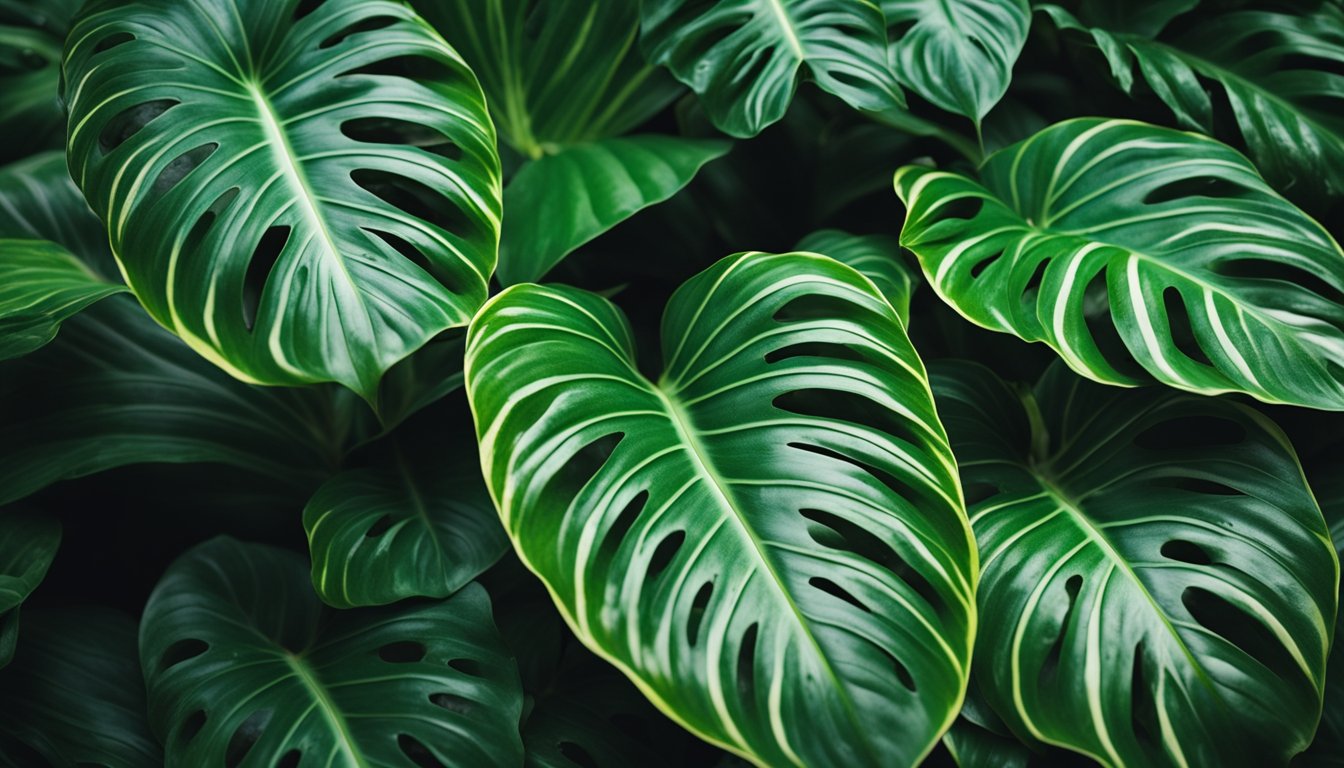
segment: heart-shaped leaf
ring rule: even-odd
[[[859,109],[875,111],[904,106],[904,97],[887,60],[885,23],[881,9],[870,0],[644,0],[641,39],[650,61],[668,66],[674,75],[697,93],[716,127],[734,137],[750,137],[783,117],[804,72],[816,80],[819,86]]]
[[[73,176],[105,224],[128,284],[151,314],[207,358],[244,380],[275,384],[339,381],[371,401],[382,373],[444,329],[465,324],[483,300],[496,256],[500,218],[500,181],[494,134],[477,81],[458,55],[405,4],[383,0],[328,0],[315,6],[295,0],[135,0],[95,0],[85,6],[68,39],[64,69],[70,113],[68,149]]]
[[[36,611],[24,614],[24,641],[12,664],[0,674],[0,760],[10,753],[9,766],[100,766],[104,768],[163,768],[163,752],[147,725],[144,683],[137,653],[137,629],[134,619],[103,607]]]
[[[1207,137],[1121,120],[1079,119],[1057,124],[988,158],[978,182],[957,174],[911,166],[898,170],[895,187],[909,209],[900,242],[917,254],[934,290],[968,319],[985,327],[1048,343],[1077,372],[1104,383],[1133,384],[1154,380],[1204,394],[1239,390],[1262,400],[1344,411],[1344,252],[1320,225],[1271,190],[1242,155]]]
[[[330,613],[313,594],[303,558],[284,550],[218,538],[188,551],[168,569],[146,605],[139,652],[146,672],[151,725],[164,744],[168,765],[204,766],[228,754],[257,765],[442,767],[451,765],[518,766],[523,758],[518,723],[522,703],[516,667],[500,646],[484,590],[472,585],[448,600],[409,607]]]
[[[1120,389],[1095,385],[1056,364],[1032,390],[1013,390],[977,364],[953,363],[934,367],[934,387],[962,472],[982,561],[975,677],[987,700],[1019,736],[1070,748],[1110,766],[1283,765],[1310,742],[1320,710],[1335,617],[1338,562],[1324,521],[1287,439],[1275,425],[1247,405],[1153,389]]]
[[[893,68],[901,83],[940,108],[969,118],[978,124],[1006,92],[1014,65],[1025,43],[1030,20],[1030,9],[1026,0],[961,0],[954,2],[939,0],[880,0],[889,31]]]
[[[18,640],[20,606],[41,582],[57,552],[61,537],[61,526],[55,519],[24,510],[10,508],[0,510],[0,667],[6,666],[13,657]]]
[[[838,262],[819,255],[743,253],[725,259],[682,286],[666,307],[662,329],[665,370],[656,383],[635,369],[631,330],[619,310],[600,296],[561,286],[515,285],[486,304],[469,329],[466,376],[488,486],[521,558],[542,578],[579,638],[631,676],[654,703],[693,732],[764,764],[855,765],[914,764],[926,754],[960,708],[974,618],[972,600],[976,566],[951,457],[917,357],[894,309],[864,276]]]

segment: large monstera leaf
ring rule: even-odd
[[[128,283],[152,316],[211,360],[243,380],[279,384],[337,381],[372,399],[381,373],[444,329],[464,324],[484,299],[496,255],[500,217],[500,181],[494,134],[479,86],[459,56],[405,4],[378,0],[327,0],[314,6],[294,0],[96,0],[85,7],[68,40],[64,67],[70,118],[68,148],[73,176],[103,221]]]
[[[942,109],[968,117],[977,125],[1006,92],[1014,65],[1025,43],[1030,20],[1030,9],[1026,0],[962,0],[958,2],[939,0],[882,0],[882,7],[891,38],[891,57],[894,70],[901,83]]]
[[[667,305],[662,328],[665,371],[655,383],[635,369],[631,330],[620,311],[602,297],[567,287],[514,286],[488,303],[469,329],[466,376],[488,486],[521,558],[543,579],[578,637],[629,675],[656,705],[699,735],[766,765],[913,765],[928,751],[958,710],[966,679],[976,565],[953,463],[918,360],[894,310],[866,277],[822,255],[743,253],[728,258],[684,284]]]
[[[735,137],[751,137],[784,116],[802,73],[810,75],[820,86],[858,109],[877,111],[904,106],[904,97],[887,58],[885,25],[881,8],[871,0],[647,0],[643,4],[642,43],[651,61],[668,66],[674,75],[697,93],[716,127]]]
[[[170,567],[147,603],[140,635],[140,658],[146,671],[151,725],[165,745],[168,766],[214,766],[226,754],[236,758],[231,764],[309,766],[518,766],[523,758],[518,723],[522,702],[516,667],[500,646],[484,589],[473,585],[446,601],[401,608],[329,613],[311,590],[303,558],[288,551],[219,537],[188,552]]]
[[[897,171],[896,188],[909,209],[900,241],[917,255],[933,288],[960,313],[979,325],[1049,344],[1076,371],[1103,383],[1134,384],[1152,380],[1203,394],[1240,390],[1262,400],[1344,410],[1344,254],[1323,227],[1272,191],[1241,154],[1202,136],[1121,120],[1078,119],[1060,123],[991,156],[981,168],[981,181],[913,165]]]
[[[20,606],[41,582],[56,554],[61,538],[61,525],[54,519],[39,515],[27,510],[10,508],[0,510],[0,667],[6,666],[14,654],[18,639]]]
[[[1104,17],[1093,24],[1086,13],[1082,22],[1059,7],[1044,7],[1060,27],[1087,30],[1109,62],[1115,82],[1128,93],[1139,76],[1185,127],[1242,143],[1263,174],[1287,196],[1305,203],[1344,194],[1344,7],[1325,1],[1306,14],[1251,10],[1212,13],[1180,34],[1157,35],[1110,27]],[[1235,131],[1217,120],[1215,92],[1228,102]],[[1174,4],[1182,11],[1189,3]]]
[[[137,627],[133,620],[122,613],[100,608],[66,609],[25,614],[25,640],[13,662],[0,676],[0,756],[10,758],[6,765],[99,766],[106,768],[163,768],[162,750],[147,727],[144,683],[137,654]]]
[[[934,369],[934,388],[960,464],[982,562],[975,675],[980,691],[1020,737],[1066,746],[1110,766],[1282,765],[1310,742],[1320,712],[1326,660],[1335,621],[1338,563],[1326,526],[1289,442],[1275,425],[1246,405],[1158,390],[1108,388],[1086,381],[1057,363],[1034,389],[1014,390],[974,363],[952,363]]]

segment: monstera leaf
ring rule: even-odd
[[[641,125],[670,103],[682,89],[671,77],[646,63],[635,44],[639,23],[639,0],[525,0],[422,0],[414,5],[465,58],[483,85],[500,138],[527,157],[538,158],[566,146],[615,136]]]
[[[1273,192],[1242,155],[1206,137],[1120,120],[1077,119],[1058,124],[991,156],[981,169],[981,181],[918,166],[898,170],[895,188],[909,209],[900,242],[918,256],[934,290],[963,315],[982,326],[1050,344],[1075,371],[1102,382],[1130,385],[1155,379],[1172,386],[1207,394],[1240,390],[1262,400],[1341,410],[1344,404],[1344,256],[1330,235],[1309,217]]]
[[[1156,36],[1106,26],[1106,18],[1089,27],[1059,7],[1045,7],[1059,27],[1088,30],[1109,62],[1115,81],[1128,93],[1134,87],[1136,63],[1139,75],[1185,127],[1211,134],[1217,129],[1221,138],[1243,143],[1259,170],[1286,195],[1305,202],[1344,195],[1344,8],[1326,1],[1309,13],[1282,13],[1254,10],[1215,13],[1180,34]],[[1215,102],[1222,97],[1229,103],[1236,132],[1215,120]]]
[[[1277,427],[1247,405],[1156,390],[1107,388],[1088,382],[1055,364],[1034,389],[1014,390],[974,363],[954,363],[935,369],[934,388],[960,464],[982,562],[975,675],[981,692],[1019,736],[1068,747],[1111,766],[1280,765],[1309,744],[1320,712],[1326,660],[1335,621],[1338,562],[1324,521],[1287,439]]]
[[[101,299],[125,290],[124,286],[106,281],[95,274],[82,262],[61,246],[48,241],[0,239],[0,360],[21,356],[43,346],[55,337],[61,322]]]
[[[69,36],[64,67],[71,116],[68,148],[73,176],[104,222],[128,283],[150,313],[204,356],[243,380],[276,384],[338,381],[371,400],[382,372],[444,329],[464,324],[484,298],[495,260],[500,216],[500,181],[494,134],[477,81],[457,54],[404,4],[379,0],[329,0],[314,6],[294,0],[210,0],[206,2],[95,0],[86,5]]]
[[[106,281],[120,281],[120,274],[107,245],[106,233],[70,177],[63,152],[54,151],[41,153],[0,168],[0,238],[46,240],[58,243],[77,257],[90,270]]]
[[[520,557],[543,579],[578,638],[627,673],[656,705],[694,732],[763,764],[854,765],[914,764],[931,748],[961,706],[972,629],[976,560],[949,451],[918,360],[894,309],[862,274],[817,254],[744,254],[728,257],[683,285],[667,305],[662,330],[665,371],[655,383],[635,369],[630,326],[611,302],[568,287],[514,286],[487,303],[469,329],[466,374],[487,484]]]
[[[1338,766],[1344,758],[1344,654],[1337,641],[1329,657],[1322,716],[1319,728],[1311,748],[1295,766]],[[1337,554],[1344,556],[1344,474],[1339,471],[1344,464],[1344,442],[1336,437],[1334,444],[1308,472],[1312,487],[1329,527]],[[1336,614],[1335,637],[1339,638],[1344,624],[1344,612]]]
[[[63,110],[58,97],[62,43],[70,20],[82,0],[0,0],[0,92],[5,96],[0,101],[0,161],[22,157],[37,149],[59,145],[65,127]]]
[[[19,628],[19,607],[41,582],[57,552],[61,537],[61,526],[56,520],[29,512],[11,508],[0,511],[0,667],[6,665],[14,655]]]
[[[480,574],[504,554],[508,545],[481,479],[473,445],[444,447],[416,456],[398,446],[384,465],[347,470],[333,477],[317,490],[302,513],[312,556],[312,583],[325,603],[340,608],[391,603],[409,597],[448,597]]]
[[[146,671],[151,725],[166,747],[167,765],[204,766],[227,754],[256,765],[330,766],[517,766],[523,756],[517,727],[522,701],[516,667],[500,646],[484,590],[473,585],[448,600],[405,608],[331,613],[319,603],[308,582],[306,565],[296,553],[219,537],[188,552],[170,567],[145,606],[139,655]]]
[[[526,164],[510,182],[504,193],[505,207],[510,213],[501,244],[500,279],[505,285],[539,279],[568,253],[645,207],[666,200],[687,184],[704,165],[726,153],[730,146],[727,142],[652,135],[608,139],[572,147]]]
[[[137,654],[137,627],[132,619],[121,613],[100,607],[31,612],[25,615],[25,640],[14,661],[0,676],[0,753],[33,757],[26,759],[12,758],[10,765],[99,766],[106,768],[161,768],[164,764],[162,750],[150,732],[145,718],[146,706],[144,684]]]
[[[859,109],[874,111],[904,106],[904,97],[887,60],[885,26],[881,9],[871,0],[647,0],[643,4],[642,43],[651,61],[668,66],[674,75],[697,93],[716,127],[734,137],[751,137],[784,116],[802,73],[808,74],[824,89]]]
[[[22,498],[52,483],[129,464],[153,462],[207,462],[228,464],[303,488],[314,488],[338,461],[349,436],[347,393],[324,390],[280,390],[251,387],[226,376],[153,322],[126,296],[108,298],[66,322],[58,338],[40,351],[0,365],[0,505]]]
[[[881,5],[889,30],[893,69],[901,83],[940,108],[969,118],[978,124],[1006,92],[1014,65],[1025,43],[1030,20],[1030,9],[1026,0],[963,0],[951,3],[940,0],[882,0]]]
[[[899,245],[896,239],[885,235],[856,236],[839,230],[820,230],[807,236],[795,246],[796,250],[820,253],[845,263],[869,278],[898,313],[904,323],[908,325],[910,301],[915,288],[915,276],[901,258]]]

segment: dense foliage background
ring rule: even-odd
[[[1344,6],[1337,0],[642,0],[0,0],[0,764],[19,766],[684,766],[1031,765],[1344,765],[1344,670],[1335,652],[1344,482]]]

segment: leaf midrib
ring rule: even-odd
[[[739,506],[734,498],[729,484],[718,472],[703,445],[686,411],[675,394],[654,383],[650,389],[661,401],[699,473],[719,498],[722,506],[730,512],[730,517],[753,547],[758,559],[772,580],[777,592],[784,600],[791,614],[833,683],[838,695],[852,722],[856,725],[861,724],[857,709],[846,688],[813,633],[804,614],[800,610],[768,555],[764,544],[739,511]],[[868,754],[878,754],[868,740],[866,731],[860,726],[858,730]],[[791,753],[791,745],[779,744]]]
[[[284,652],[283,657],[286,664],[307,690],[321,713],[338,737],[338,746],[351,760],[355,768],[374,768],[356,747],[356,742],[343,715],[309,665],[302,657],[289,652]]]

